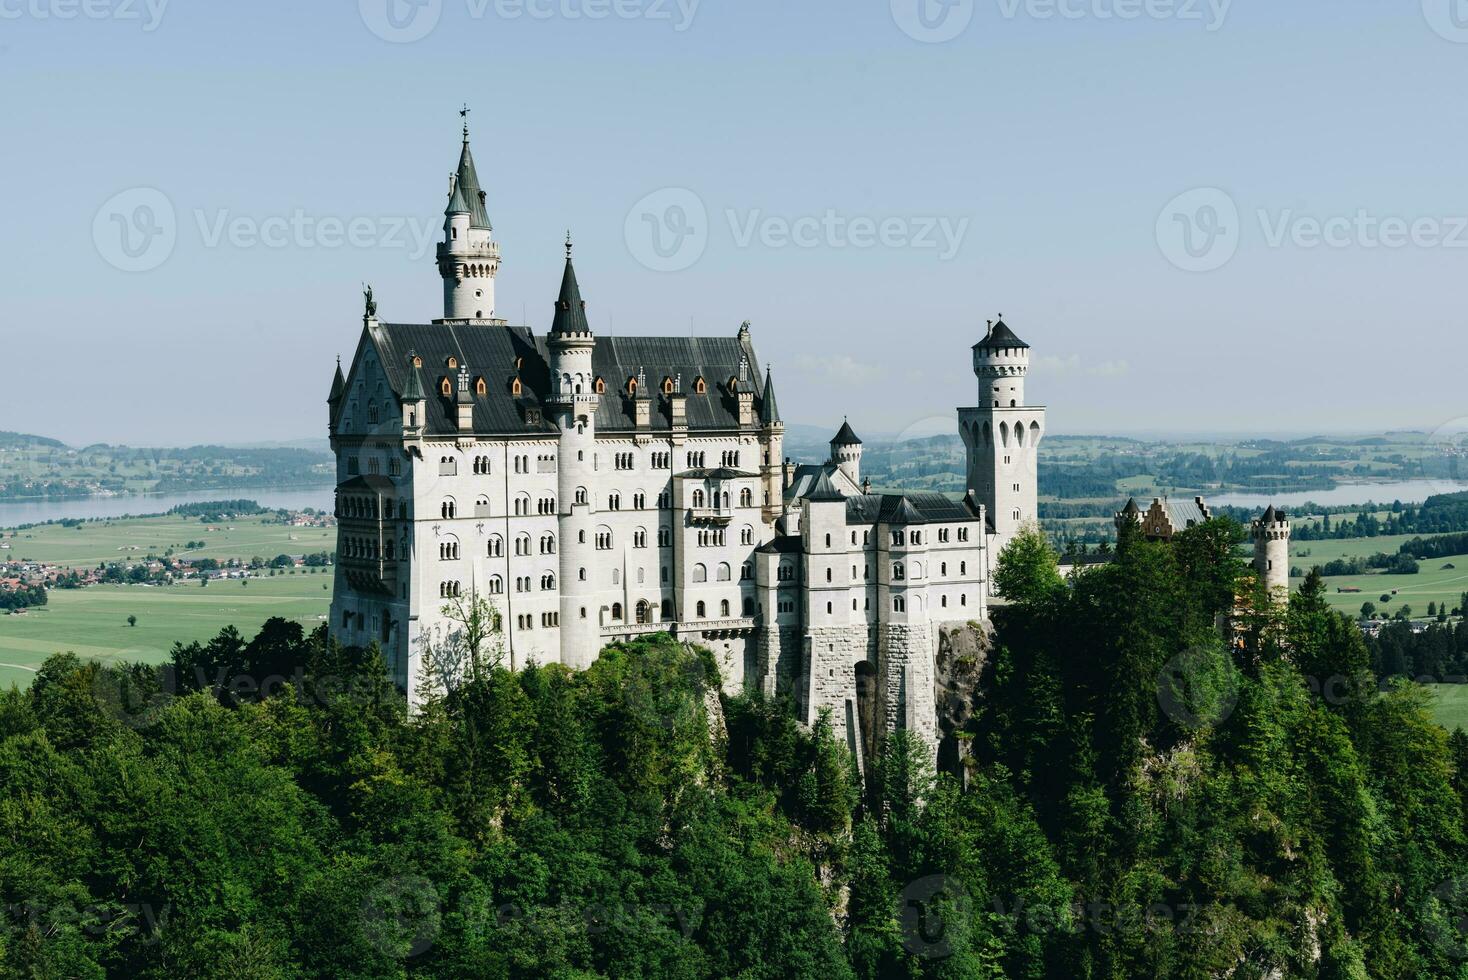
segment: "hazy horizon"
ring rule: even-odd
[[[0,163],[11,180],[0,316],[12,391],[0,427],[82,444],[242,444],[325,437],[326,394],[335,355],[350,358],[360,334],[361,282],[374,282],[383,320],[424,322],[442,313],[433,250],[467,101],[475,155],[505,261],[498,280],[499,315],[546,330],[569,226],[593,328],[600,333],[733,334],[747,318],[789,421],[849,419],[860,433],[925,432],[976,398],[968,350],[998,313],[1035,349],[1029,391],[1057,434],[1370,434],[1399,428],[1432,432],[1465,415],[1455,345],[1463,329],[1452,288],[1468,247],[1468,203],[1461,188],[1468,36],[1441,0],[1287,4],[1031,0],[882,0],[859,5],[572,0],[369,0],[325,5],[99,1],[82,12],[57,0],[1,8],[0,74],[10,91]],[[138,252],[121,236],[160,231]],[[331,226],[363,230],[345,244]]]

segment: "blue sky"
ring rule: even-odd
[[[7,397],[0,427],[86,441],[174,444],[320,437],[333,356],[350,356],[360,329],[360,281],[373,281],[385,320],[427,321],[442,309],[438,274],[410,232],[436,234],[457,148],[460,103],[470,103],[474,150],[505,261],[497,284],[500,314],[546,329],[569,226],[595,330],[626,333],[733,333],[748,318],[763,359],[774,364],[786,420],[884,433],[933,430],[976,397],[967,351],[998,312],[1035,347],[1031,400],[1049,404],[1054,432],[1434,430],[1464,414],[1462,280],[1467,260],[1468,2],[1455,20],[1446,0],[1232,0],[920,0],[846,0],[497,0],[327,0],[233,4],[177,0],[0,0],[1,170],[5,178],[0,336]],[[159,198],[173,215],[164,250],[121,254],[114,212],[156,228]],[[688,226],[690,200],[702,211],[692,244],[662,271],[638,228]],[[392,22],[426,34],[415,41],[387,40]],[[332,223],[358,228],[353,242],[333,238]]]

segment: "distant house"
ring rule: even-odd
[[[1211,511],[1201,496],[1197,496],[1188,501],[1180,501],[1165,497],[1155,498],[1148,509],[1142,510],[1133,497],[1122,511],[1115,516],[1118,528],[1126,521],[1139,521],[1144,535],[1150,541],[1170,541],[1178,533],[1211,520]]]

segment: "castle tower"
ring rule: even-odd
[[[487,212],[485,192],[481,189],[469,145],[467,123],[464,128],[461,155],[456,173],[451,178],[449,200],[445,210],[444,239],[437,247],[437,262],[444,285],[444,308],[443,321],[486,321],[495,319],[495,281],[500,261],[500,253]]]
[[[968,452],[967,487],[985,507],[995,536],[991,544],[992,562],[1025,523],[1038,520],[1037,489],[1038,448],[1045,431],[1045,408],[1026,405],[1024,388],[1028,370],[1030,348],[1001,319],[991,324],[988,333],[973,349],[973,364],[978,383],[979,407],[960,410],[960,430]]]
[[[1270,506],[1251,526],[1255,552],[1254,567],[1267,591],[1279,601],[1287,601],[1289,588],[1291,526],[1286,512]]]
[[[814,724],[822,709],[830,709],[834,735],[854,753],[859,770],[864,770],[858,715],[855,664],[867,660],[868,630],[864,615],[852,612],[850,563],[847,549],[846,498],[833,484],[829,474],[823,470],[804,501],[801,523],[805,556],[805,594],[804,723]]]
[[[845,476],[856,486],[861,486],[860,465],[862,453],[862,442],[856,435],[847,421],[843,421],[843,425],[830,443],[830,462],[838,467]]]
[[[589,667],[600,649],[599,613],[595,603],[594,526],[595,493],[595,417],[598,404],[593,366],[595,339],[589,325],[571,257],[572,246],[568,235],[566,264],[549,337],[550,367],[552,375],[550,409],[559,431],[558,459],[560,626],[562,663],[575,669]]]
[[[764,520],[772,524],[783,511],[783,441],[784,427],[778,408],[771,370],[768,366],[759,405],[759,422],[762,433],[762,455],[761,476]]]

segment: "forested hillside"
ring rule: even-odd
[[[1464,803],[1468,793],[1468,739],[1432,725],[1414,686],[1378,691],[1357,629],[1325,609],[1315,581],[1284,612],[1241,613],[1235,642],[1223,643],[1214,618],[1235,606],[1237,525],[1214,521],[1161,546],[1123,536],[1116,562],[1064,584],[1038,535],[1007,552],[1000,582],[1014,603],[998,613],[971,721],[947,740],[964,747],[962,772],[934,774],[906,736],[890,739],[863,786],[825,724],[805,731],[784,704],[721,696],[712,658],[663,636],[611,648],[585,673],[547,666],[509,674],[474,641],[464,682],[411,718],[370,651],[350,651],[276,620],[249,642],[232,631],[176,650],[170,668],[113,667],[53,656],[29,689],[0,696],[0,976],[51,977],[1075,977],[1468,978]]]

